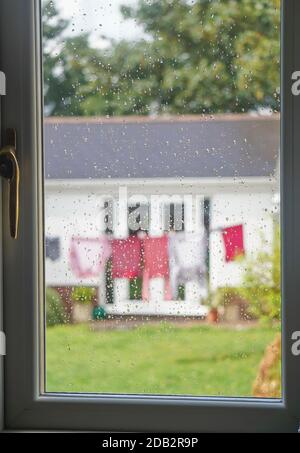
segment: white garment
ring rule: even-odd
[[[206,235],[205,233],[186,233],[178,233],[170,234],[169,241],[170,267],[170,278],[173,298],[177,299],[178,295],[178,287],[181,285],[191,281],[200,281],[204,287],[206,284],[206,265],[207,247],[208,245]]]

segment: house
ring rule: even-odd
[[[254,257],[259,250],[272,244],[275,203],[279,183],[277,174],[279,150],[280,120],[279,115],[231,114],[210,116],[91,118],[46,118],[44,127],[45,161],[45,233],[48,240],[59,240],[60,251],[56,259],[50,257],[46,261],[46,285],[60,289],[78,286],[93,286],[98,288],[98,303],[105,306],[108,313],[123,314],[204,316],[208,309],[202,303],[207,295],[208,285],[212,289],[228,286],[240,286],[246,261],[226,262],[221,229],[238,224],[243,224],[245,248],[248,257]],[[131,208],[151,209],[150,221],[146,229],[151,237],[160,237],[165,229],[165,219],[176,221],[175,212],[180,213],[178,225],[183,224],[185,232],[192,234],[197,228],[206,232],[209,238],[207,258],[209,280],[207,286],[195,281],[186,282],[184,290],[184,300],[164,300],[164,280],[157,278],[150,282],[150,298],[147,303],[140,300],[130,300],[130,284],[128,279],[116,278],[113,282],[114,290],[113,303],[107,303],[107,276],[104,269],[99,275],[88,278],[77,278],[70,266],[70,242],[73,237],[96,238],[110,231],[115,238],[126,238],[130,233],[128,226],[128,212]],[[106,222],[110,210],[112,214],[110,227]]]

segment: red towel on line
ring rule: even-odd
[[[164,300],[171,300],[172,297],[171,290],[169,274],[169,249],[168,238],[165,234],[165,236],[156,238],[148,237],[143,241],[144,263],[143,284],[142,293],[143,300],[149,300],[149,282],[151,278],[165,278],[165,291]]]
[[[87,239],[89,238],[72,238],[70,250],[70,266],[73,273],[79,278],[94,278],[99,276],[99,275],[104,269],[107,260],[110,256],[111,252],[110,244],[107,238],[103,237],[104,238]]]
[[[141,242],[139,238],[135,236],[130,236],[129,238],[120,240],[112,240],[112,278],[125,278],[130,279],[138,277],[141,275],[142,265],[142,255]]]
[[[169,257],[168,238],[166,235],[159,238],[148,237],[143,241],[144,253],[144,269],[150,278],[165,277],[169,277]]]
[[[243,225],[239,225],[235,226],[222,229],[222,233],[225,247],[225,258],[226,262],[230,262],[234,261],[237,257],[246,255],[245,254]]]

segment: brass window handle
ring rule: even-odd
[[[18,161],[16,155],[16,135],[14,130],[7,130],[7,145],[0,150],[0,175],[8,181],[9,185],[9,218],[10,234],[13,239],[17,239],[18,234],[19,216],[19,193],[20,175],[20,171]]]

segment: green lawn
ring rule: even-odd
[[[202,325],[182,328],[163,323],[159,326],[144,326],[131,330],[94,331],[86,325],[52,327],[47,330],[47,392],[119,393],[176,394],[184,394],[210,396],[214,395],[233,396],[251,396],[252,385],[266,347],[275,337],[275,330],[258,327],[238,330],[221,327],[210,327]]]

